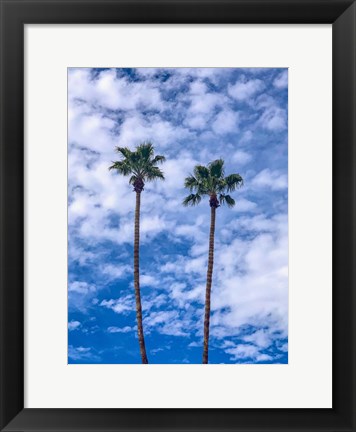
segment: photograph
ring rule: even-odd
[[[68,364],[236,364],[288,364],[288,68],[162,67],[119,68],[69,67],[67,71],[68,157]]]

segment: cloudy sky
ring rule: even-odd
[[[151,140],[158,154],[166,155],[167,160],[162,167],[167,180],[147,184],[141,198],[141,288],[146,346],[149,363],[201,363],[204,302],[210,216],[208,199],[203,200],[197,208],[185,208],[180,204],[189,191],[183,190],[184,178],[191,173],[196,164],[204,164],[221,157],[226,162],[226,174],[238,173],[244,178],[245,186],[233,193],[237,205],[232,209],[220,207],[217,211],[209,357],[209,363],[288,363],[288,357],[288,92],[288,73],[286,69],[179,68],[175,69],[107,69],[73,68],[68,70],[68,281],[68,363],[140,363],[133,285],[133,226],[135,195],[127,179],[107,169],[119,157],[114,151],[115,146],[126,146],[132,149],[143,141]]]

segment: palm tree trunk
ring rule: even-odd
[[[134,283],[136,306],[137,326],[139,343],[141,356],[143,365],[148,363],[146,352],[143,330],[142,317],[142,311],[140,291],[139,274],[139,253],[140,231],[140,202],[141,192],[136,192],[135,222],[134,233]]]
[[[209,335],[210,315],[211,293],[212,280],[214,257],[214,244],[215,226],[216,210],[215,206],[211,206],[211,222],[210,226],[209,249],[207,277],[206,288],[205,307],[204,330],[204,338],[203,359],[202,363],[207,365],[208,361],[208,353]]]

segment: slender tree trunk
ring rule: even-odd
[[[206,288],[205,307],[204,330],[204,338],[203,359],[202,363],[207,365],[208,361],[208,353],[209,335],[210,315],[211,293],[212,280],[214,257],[214,244],[215,226],[216,210],[215,206],[211,206],[211,222],[210,226],[209,249],[208,265],[207,274]]]
[[[139,254],[140,232],[140,204],[141,192],[136,192],[135,222],[134,233],[134,283],[136,306],[137,326],[139,343],[141,356],[143,365],[148,363],[146,352],[143,330],[142,317],[142,311],[140,291],[139,274]]]

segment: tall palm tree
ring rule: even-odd
[[[209,329],[210,319],[211,292],[214,257],[214,240],[215,230],[216,210],[221,204],[225,204],[229,207],[235,206],[235,200],[227,193],[232,192],[243,185],[243,178],[238,174],[231,174],[225,177],[224,170],[224,160],[218,159],[208,164],[208,166],[196,165],[194,169],[194,175],[191,175],[185,179],[185,187],[189,189],[192,193],[183,200],[183,206],[194,206],[199,204],[204,195],[209,196],[209,203],[211,211],[209,246],[208,264],[206,284],[205,309],[204,326],[204,342],[202,363],[207,365],[208,361]]]
[[[138,336],[142,363],[147,364],[148,362],[145,345],[142,320],[142,310],[140,290],[139,269],[140,214],[141,198],[141,193],[144,189],[145,183],[151,181],[158,179],[164,180],[164,174],[157,165],[165,162],[165,157],[160,155],[154,156],[154,147],[150,142],[146,142],[136,147],[136,151],[131,151],[130,149],[121,147],[116,147],[116,151],[120,154],[121,160],[115,162],[109,168],[110,170],[115,169],[119,175],[130,176],[129,183],[133,185],[133,189],[136,193],[135,219],[134,228],[134,283]]]

